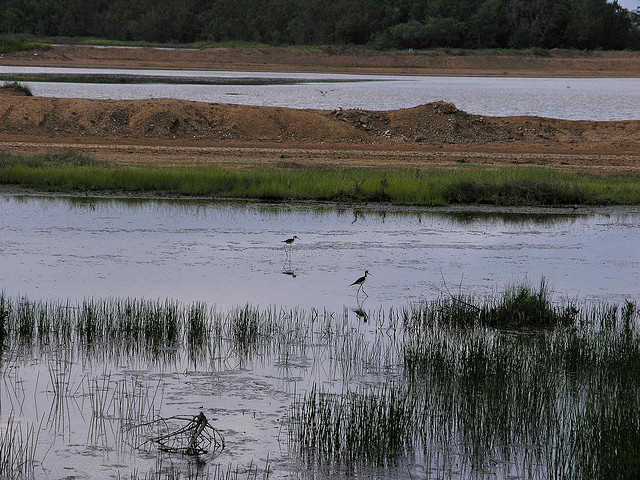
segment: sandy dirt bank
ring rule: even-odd
[[[546,76],[601,77],[640,77],[640,52],[586,52],[565,50],[537,51],[472,51],[466,50],[406,51],[378,51],[347,48],[302,49],[270,47],[262,48],[214,48],[201,50],[144,48],[112,48],[66,45],[59,45],[50,50],[8,53],[0,58],[0,65],[45,66],[74,67],[233,70],[295,72],[323,72],[440,75]]]
[[[618,121],[612,122],[572,121],[532,117],[491,117],[466,114],[451,104],[439,102],[402,110],[376,112],[359,110],[330,111],[199,103],[171,99],[121,101],[1,96],[0,101],[0,150],[15,153],[29,153],[73,148],[86,152],[97,158],[120,164],[176,165],[219,165],[241,167],[260,165],[299,166],[357,166],[395,168],[418,167],[459,167],[466,163],[488,166],[511,165],[545,165],[560,169],[611,174],[640,171],[640,121]]]

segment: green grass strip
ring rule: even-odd
[[[4,54],[12,52],[20,51],[33,50],[47,50],[52,48],[51,44],[44,43],[40,43],[23,41],[5,37],[6,38],[0,38],[0,54]]]
[[[159,194],[166,193],[183,195],[271,200],[311,200],[349,202],[385,202],[404,205],[420,205],[433,206],[476,203],[480,204],[526,206],[549,205],[623,205],[640,204],[640,175],[606,177],[560,172],[544,168],[507,168],[491,170],[473,167],[466,167],[453,170],[428,170],[334,169],[277,167],[269,169],[242,170],[213,167],[134,167],[112,166],[72,152],[25,157],[0,154],[0,184],[10,184],[55,191],[80,192],[120,191]]]

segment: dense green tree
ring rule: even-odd
[[[556,48],[611,49],[640,48],[640,13],[627,11],[615,1],[601,0],[135,0],[0,0],[0,34],[29,33],[40,36],[92,36],[125,40],[146,40],[156,42],[177,42],[241,40],[281,45],[302,44],[367,44],[383,48],[418,48],[441,47],[486,48]]]

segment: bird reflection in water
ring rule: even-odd
[[[362,320],[365,324],[367,322],[369,318],[368,314],[364,308],[364,303],[366,299],[366,297],[362,299],[361,299],[357,297],[356,296],[357,304],[356,308],[351,309],[361,321]]]
[[[290,252],[286,253],[284,263],[282,268],[283,268],[282,274],[290,276],[294,279],[297,275],[294,270],[292,264],[292,257]]]

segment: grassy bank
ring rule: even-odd
[[[46,43],[32,42],[5,37],[0,39],[0,54],[2,54],[19,51],[34,50],[36,49],[41,50],[45,50],[53,48],[50,44]]]
[[[108,165],[72,152],[25,157],[0,154],[0,183],[47,190],[70,192],[106,192],[111,191],[270,200],[308,200],[350,202],[388,202],[393,204],[434,206],[477,203],[481,204],[522,206],[547,205],[575,205],[640,204],[640,177],[636,175],[605,177],[560,172],[541,168],[521,168],[483,169],[463,166],[455,170],[432,170],[325,169],[282,166],[267,170],[240,170],[211,167],[127,167]]]

